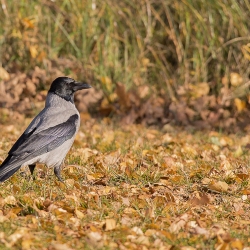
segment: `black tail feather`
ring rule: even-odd
[[[5,174],[3,175],[1,175],[1,168],[0,171],[0,182],[3,182],[9,178],[17,171],[20,169],[21,165],[17,167],[13,169],[12,169]]]
[[[8,155],[8,156],[3,162],[0,167],[0,182],[3,182],[13,175],[21,166],[20,162],[15,161],[13,162],[11,158],[13,157],[10,155]],[[9,172],[8,170],[9,168]]]

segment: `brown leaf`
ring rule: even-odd
[[[36,85],[29,79],[27,79],[26,82],[26,88],[27,94],[32,96],[36,95]]]
[[[195,194],[195,197],[191,198],[190,203],[195,206],[198,205],[205,205],[209,203],[210,203],[210,198],[208,194],[204,193],[199,193],[199,192]]]
[[[121,106],[121,108],[129,108],[131,106],[129,96],[125,89],[125,85],[121,83],[117,82],[116,85],[116,90],[115,90],[119,99],[118,100]]]

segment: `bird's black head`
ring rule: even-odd
[[[73,79],[68,77],[58,77],[53,81],[49,90],[49,93],[53,93],[59,96],[64,99],[73,103],[74,101],[74,93],[79,90],[91,88],[92,87],[88,84],[83,82],[77,82]]]

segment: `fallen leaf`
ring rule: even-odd
[[[133,233],[134,231],[136,235],[143,235],[143,230],[142,232],[141,228],[137,227],[133,227],[132,229]]]
[[[91,232],[87,234],[87,240],[86,238],[87,243],[94,247],[101,248],[103,247],[103,235],[102,237],[101,233],[97,232]]]
[[[234,153],[235,157],[239,157],[243,155],[243,151],[241,146],[238,146],[235,152]]]
[[[36,58],[38,54],[37,46],[30,45],[32,46],[29,47],[30,53],[32,58]]]
[[[9,245],[12,246],[20,239],[26,235],[27,235],[28,231],[28,229],[26,228],[22,228],[18,229],[15,233],[11,234],[8,238],[9,242]]]
[[[83,219],[85,216],[86,215],[77,209],[75,209],[75,213],[78,219]]]
[[[187,226],[191,232],[195,234],[204,235],[208,236],[209,235],[209,231],[204,228],[200,227],[197,223],[196,221],[189,221],[187,224]]]
[[[223,181],[218,181],[212,180],[209,184],[209,186],[208,184],[209,189],[219,192],[225,192],[227,191],[229,187],[227,183]]]
[[[235,98],[234,101],[234,103],[236,107],[238,112],[242,112],[246,107],[246,102],[238,98]]]
[[[205,205],[209,203],[210,202],[210,198],[208,194],[204,193],[199,193],[199,192],[195,194],[195,197],[191,198],[190,201],[191,204],[196,206],[197,205]]]
[[[230,245],[231,249],[240,250],[244,249],[243,248],[245,249],[247,248],[244,248],[244,244],[241,240],[237,239],[236,239],[232,241],[231,240]]]
[[[148,246],[150,245],[149,238],[145,236],[141,235],[143,236],[140,236],[134,240],[132,241],[138,244],[140,244]]]
[[[230,81],[232,85],[232,86],[236,87],[242,84],[243,82],[243,78],[237,73],[234,72],[230,73]]]
[[[183,229],[186,224],[187,224],[189,217],[190,216],[186,213],[184,214],[180,217],[178,218],[170,225],[169,230],[172,233],[177,233],[182,229]]]
[[[210,88],[208,84],[209,83],[202,82],[204,83],[199,83],[194,85],[190,85],[191,87],[192,95],[195,97],[193,98],[198,98],[202,96],[204,96],[208,94],[210,90]]]
[[[17,201],[15,197],[13,196],[7,196],[4,200],[5,203],[9,205],[16,205],[17,203]]]
[[[0,79],[5,80],[3,81],[8,81],[10,79],[10,75],[9,74],[4,68],[0,66]]]
[[[66,244],[56,243],[52,243],[50,247],[51,250],[74,250]]]
[[[116,85],[116,90],[115,90],[119,99],[118,99],[122,109],[130,107],[130,100],[128,94],[125,89],[125,85],[119,82],[117,82]]]
[[[110,231],[115,229],[116,227],[116,220],[112,219],[106,219],[105,222],[104,227],[105,231]]]

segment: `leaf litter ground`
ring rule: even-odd
[[[250,208],[249,157],[250,136],[245,134],[224,134],[213,131],[203,132],[189,131],[167,126],[160,130],[134,125],[125,126],[114,124],[107,118],[99,121],[82,114],[82,125],[74,144],[66,159],[65,166],[62,172],[65,182],[58,182],[52,171],[39,164],[35,171],[36,180],[32,179],[27,168],[24,168],[0,186],[0,249],[47,249],[51,250],[88,249],[233,249],[249,249],[250,241],[250,223],[249,212]],[[31,119],[24,119],[22,124],[13,126],[10,121],[0,126],[1,138],[0,162],[4,160],[8,151]]]

